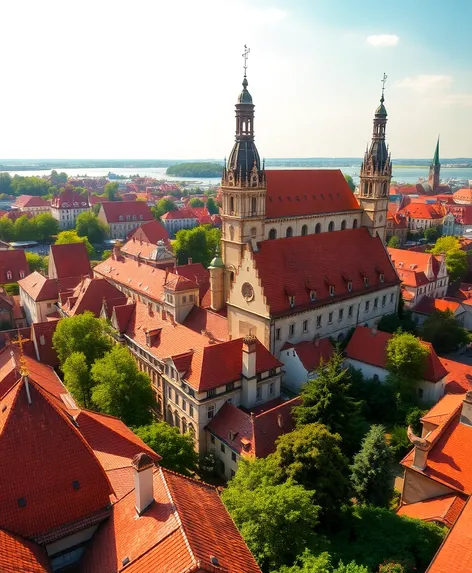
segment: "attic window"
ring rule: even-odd
[[[40,345],[44,346],[45,344],[45,337],[42,333],[39,338]]]
[[[369,279],[368,277],[364,277],[364,284],[366,288],[369,287]]]
[[[380,282],[383,283],[384,281],[384,273],[380,273],[379,276]]]
[[[78,491],[80,489],[80,485],[79,481],[75,480],[72,482],[72,486],[75,491]]]
[[[122,561],[122,566],[126,566],[130,561],[129,557],[125,557]]]
[[[310,290],[310,301],[316,301],[317,295],[316,291],[314,290]]]
[[[25,276],[25,272],[24,270],[20,270],[20,278],[24,278]]]
[[[288,297],[289,299],[289,303],[291,308],[292,306],[292,309],[295,305],[295,296],[292,295]]]
[[[330,296],[334,296],[335,294],[335,289],[334,285],[329,285],[329,294]]]
[[[248,439],[244,438],[242,438],[241,441],[242,449],[243,447],[244,451],[249,451],[251,443]]]
[[[234,430],[229,430],[228,435],[230,440],[233,441],[234,441],[238,433],[239,432],[232,431]]]
[[[124,219],[122,215],[119,216],[119,221],[123,221],[123,219]]]
[[[11,271],[7,271],[6,276],[8,280],[12,280],[12,273]]]
[[[352,281],[348,281],[347,286],[348,291],[351,292],[352,290]]]
[[[18,507],[22,508],[27,506],[26,499],[23,497],[19,498],[18,497],[17,504],[18,502]]]

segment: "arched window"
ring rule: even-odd
[[[251,200],[251,215],[256,215],[257,211],[257,201],[256,197],[253,197]]]
[[[230,214],[233,214],[234,212],[234,197],[230,197]]]
[[[174,414],[174,419],[175,425],[179,430],[180,432],[180,417],[177,411],[175,411]]]
[[[233,241],[234,239],[234,229],[231,225],[229,228],[230,240]]]
[[[320,234],[321,232],[321,224],[319,223],[317,223],[315,229],[315,234]]]
[[[356,229],[358,226],[358,221],[356,218],[353,223],[353,229]]]
[[[173,414],[170,406],[168,406],[167,409],[167,421],[169,424],[169,425],[173,426],[174,424]]]
[[[346,220],[343,220],[341,224],[341,230],[345,230],[346,228]]]
[[[288,227],[286,231],[286,237],[291,237],[293,236],[293,232],[292,227]]]
[[[269,239],[272,240],[277,238],[277,233],[276,229],[272,228],[269,232]]]
[[[334,230],[334,223],[332,220],[329,224],[328,228],[328,232],[333,232]]]
[[[24,270],[20,270],[20,278],[24,278],[25,276],[25,272]]]
[[[251,228],[251,236],[252,238],[256,238],[257,233],[257,229],[258,228],[255,227]]]
[[[182,433],[185,434],[187,433],[188,429],[187,422],[185,418],[182,418]]]
[[[308,231],[308,227],[307,225],[303,225],[301,231],[301,235],[303,236],[307,235]]]
[[[121,214],[119,217],[119,221],[123,221],[123,217]]]
[[[9,269],[6,274],[7,280],[12,280],[12,273]]]

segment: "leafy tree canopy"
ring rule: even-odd
[[[188,203],[190,207],[200,208],[205,206],[205,205],[204,201],[199,198],[195,197],[191,199],[190,199],[189,203]]]
[[[401,317],[394,313],[382,316],[377,326],[378,329],[384,332],[393,333],[397,332],[400,328],[402,331],[409,332],[415,334],[417,331],[417,327],[415,323],[411,317],[411,312],[404,310]]]
[[[92,212],[83,212],[78,215],[76,219],[76,232],[79,237],[86,237],[90,243],[102,243],[106,237],[108,232],[108,226],[102,221]]]
[[[34,217],[33,219],[36,226],[37,237],[43,242],[50,240],[53,236],[59,234],[59,225],[57,220],[49,213],[41,213]]]
[[[74,352],[83,353],[89,367],[98,359],[102,357],[112,346],[111,340],[107,334],[109,328],[105,320],[97,318],[91,312],[87,311],[72,317],[64,318],[59,321],[55,332],[53,336],[53,346],[57,353],[60,362],[63,366],[65,362]]]
[[[344,174],[344,176],[352,192],[356,191],[355,190],[355,185],[352,176],[348,175],[349,174]]]
[[[26,251],[25,254],[31,273],[35,271],[46,273],[48,272],[48,264],[49,258],[46,256],[41,256],[37,253]]]
[[[150,447],[162,457],[160,464],[169,469],[185,475],[191,475],[196,471],[198,462],[198,455],[194,449],[193,439],[190,434],[182,435],[177,428],[170,426],[167,422],[154,422],[149,425],[139,427],[134,430],[137,435]]]
[[[67,231],[63,231],[58,234],[55,244],[66,244],[82,242],[86,245],[87,252],[89,257],[93,256],[95,251],[93,247],[90,243],[87,237],[79,237],[75,230],[69,230]]]
[[[333,559],[326,551],[316,556],[306,549],[303,554],[296,559],[296,564],[291,567],[283,566],[277,573],[370,573],[369,569],[362,565],[358,565],[353,561],[345,565],[341,561],[337,566],[333,564]]]
[[[37,240],[37,230],[35,221],[34,217],[30,219],[27,215],[21,215],[14,223],[14,234],[15,240],[20,241],[33,241]]]
[[[0,217],[0,240],[6,241],[8,242],[13,240],[15,232],[14,227],[12,220],[5,216]]]
[[[107,353],[103,357],[96,360],[91,369],[91,376],[94,383],[92,390],[92,402],[103,412],[118,417],[126,424],[130,426],[142,426],[150,423],[152,419],[151,409],[155,404],[154,394],[149,377],[146,373],[139,370],[133,357],[126,347],[116,345]]]
[[[173,247],[175,253],[179,264],[186,264],[190,256],[194,262],[201,262],[206,268],[214,256],[216,247],[220,240],[220,231],[217,229],[208,225],[204,225],[190,229],[186,229],[178,231],[176,237]]]
[[[460,242],[456,237],[452,236],[446,236],[444,237],[440,237],[436,242],[434,246],[430,251],[433,254],[437,255],[442,254],[446,254],[452,251],[460,250]]]
[[[16,196],[23,195],[28,195],[39,196],[47,194],[51,185],[51,183],[45,178],[34,176],[23,176],[15,175],[11,181],[11,193]]]
[[[83,407],[88,408],[92,407],[91,394],[93,383],[90,374],[90,369],[86,357],[83,352],[73,352],[65,361],[62,366],[62,370],[64,375],[64,383],[78,404]]]
[[[222,165],[218,163],[204,162],[187,162],[173,165],[167,168],[166,173],[168,175],[179,177],[221,177],[223,169]]]
[[[389,240],[388,243],[388,247],[393,248],[400,248],[401,244],[401,243],[400,239],[396,236],[392,236]]]
[[[437,353],[441,354],[453,351],[463,344],[469,343],[469,334],[463,327],[455,317],[451,310],[437,311],[427,317],[422,327],[421,332],[423,339],[430,342],[433,346]]]
[[[162,198],[157,204],[157,205],[151,208],[154,217],[159,220],[162,215],[168,212],[177,210],[177,207],[174,202],[170,199]]]
[[[216,200],[211,197],[209,197],[206,204],[207,209],[211,215],[220,213],[217,205],[215,201]]]
[[[437,240],[439,236],[441,228],[438,226],[434,227],[431,227],[426,229],[424,233],[424,237],[426,238],[429,243],[433,242]]]
[[[467,261],[467,256],[464,250],[458,250],[456,251],[451,251],[446,254],[445,262],[447,271],[451,280],[454,281],[462,277],[466,274],[468,266]]]
[[[395,375],[404,378],[409,378],[415,380],[420,380],[424,374],[425,370],[427,357],[429,353],[428,349],[423,345],[417,337],[409,333],[399,331],[388,341],[386,350],[387,354],[387,367],[390,372]]]

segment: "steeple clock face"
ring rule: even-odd
[[[251,284],[247,282],[242,285],[241,291],[243,296],[247,303],[254,299],[254,290]]]

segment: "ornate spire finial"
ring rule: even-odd
[[[384,96],[385,84],[388,77],[384,71],[383,77],[381,81],[382,85],[382,92],[381,101],[383,104],[384,100]]]
[[[249,49],[245,43],[244,48],[244,52],[242,55],[242,56],[244,59],[244,67],[243,65],[244,71],[244,77],[246,77],[247,73],[247,62],[248,56],[250,52],[250,47]]]
[[[19,371],[21,376],[24,377],[28,376],[28,373],[26,361],[24,354],[24,350],[23,343],[30,341],[30,339],[24,338],[21,334],[18,328],[18,336],[16,340],[12,341],[12,344],[18,345],[20,350]]]

